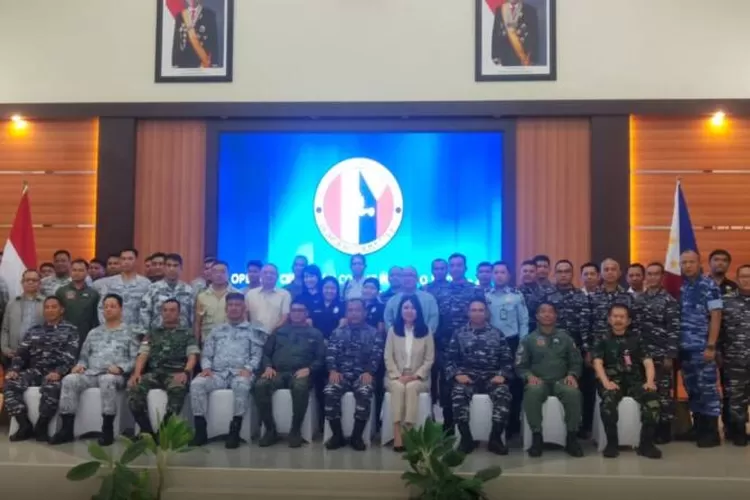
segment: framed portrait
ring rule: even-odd
[[[232,82],[232,74],[234,0],[156,0],[157,6],[156,55],[155,82],[160,83]]]
[[[556,80],[556,0],[476,0],[475,33],[475,81],[517,81]]]

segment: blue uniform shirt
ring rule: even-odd
[[[516,336],[525,337],[528,333],[529,314],[525,303],[525,299],[522,293],[508,286],[496,288],[486,294],[486,299],[489,306],[490,318],[491,325],[501,331],[506,338]]]
[[[702,276],[692,280],[685,278],[680,291],[681,322],[680,327],[680,349],[688,351],[701,351],[705,349],[708,338],[711,311],[723,309],[720,289],[710,277]]]

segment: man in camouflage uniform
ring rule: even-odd
[[[423,286],[422,290],[432,295],[437,302],[439,311],[442,311],[441,305],[446,303],[449,295],[450,283],[447,279],[448,269],[448,263],[445,259],[440,258],[433,260],[431,266],[431,271],[434,279],[429,283]],[[439,387],[441,378],[438,362],[432,364],[431,375],[431,395],[433,404],[439,403]],[[440,312],[438,330],[432,334],[435,335],[439,332],[443,331],[443,326],[439,323],[443,319]]]
[[[545,295],[553,290],[551,285],[548,280],[538,281],[537,266],[534,260],[527,260],[521,263],[521,284],[518,289],[524,296],[527,308],[530,312],[529,317],[529,331],[534,331],[536,328],[536,320],[535,315],[536,309],[543,299]]]
[[[640,404],[642,424],[638,454],[647,458],[660,459],[663,453],[654,445],[654,437],[660,409],[659,397],[656,392],[654,363],[643,348],[641,340],[630,328],[630,317],[628,307],[621,304],[613,304],[608,315],[611,330],[597,341],[593,351],[593,363],[599,382],[599,388],[601,416],[607,441],[603,454],[604,458],[615,458],[619,456],[618,417],[618,406],[623,397],[632,397]]]
[[[469,425],[471,400],[474,394],[488,394],[492,402],[492,429],[487,450],[500,455],[508,454],[508,450],[503,441],[503,435],[509,412],[512,398],[508,383],[514,376],[514,361],[509,347],[502,333],[487,322],[487,306],[483,299],[472,299],[467,307],[469,319],[469,323],[455,332],[448,346],[446,364],[446,374],[453,383],[451,396],[454,414],[461,437],[459,448],[463,453],[471,453],[476,447]]]
[[[162,326],[150,330],[141,343],[135,367],[128,383],[128,398],[129,406],[142,433],[154,434],[149,417],[147,399],[149,391],[153,389],[164,389],[167,394],[167,403],[166,414],[162,416],[162,421],[167,421],[171,415],[180,415],[200,350],[196,338],[188,328],[180,326],[180,303],[172,298],[162,304]]]
[[[641,320],[640,305],[633,294],[627,292],[619,283],[621,276],[621,271],[619,263],[613,259],[607,257],[601,264],[602,287],[590,297],[591,306],[591,331],[587,338],[583,339],[584,347],[587,351],[593,347],[598,339],[603,338],[609,331],[608,318],[609,311],[612,305],[617,304],[626,306],[630,312],[631,322],[630,328],[636,336],[640,336]]]
[[[686,390],[688,394],[690,411],[693,415],[693,427],[698,447],[705,448],[719,446],[721,442],[718,431],[718,418],[721,413],[721,405],[717,383],[717,374],[716,351],[720,332],[723,303],[718,286],[711,278],[701,275],[700,258],[695,250],[687,250],[680,255],[680,265],[684,280],[680,290],[680,365]]]
[[[44,277],[41,281],[41,293],[46,297],[55,295],[57,289],[70,283],[72,279],[70,275],[71,259],[70,253],[66,250],[58,250],[53,254],[55,272],[52,276]]]
[[[574,266],[569,260],[560,260],[555,265],[554,270],[557,284],[542,297],[542,301],[551,303],[555,307],[557,314],[557,328],[566,332],[574,341],[582,356],[585,357],[584,340],[590,336],[591,314],[589,299],[584,292],[573,286]],[[586,439],[589,435],[592,429],[596,397],[596,380],[594,372],[589,362],[583,365],[581,375],[578,381],[583,403],[581,425],[579,436]]]
[[[262,364],[263,371],[262,376],[256,383],[254,391],[256,403],[265,432],[259,443],[261,447],[271,446],[278,441],[272,406],[273,394],[277,389],[290,389],[292,401],[292,424],[288,439],[290,448],[299,448],[302,444],[301,428],[308,408],[311,381],[310,374],[319,371],[323,366],[325,361],[326,347],[322,333],[307,323],[308,313],[305,301],[301,298],[293,299],[290,309],[289,323],[278,329],[265,343]]]
[[[4,386],[5,404],[9,416],[15,417],[19,425],[17,432],[10,437],[10,441],[14,442],[26,440],[35,435],[38,441],[48,441],[48,426],[57,411],[61,388],[62,377],[69,372],[75,361],[78,350],[78,333],[73,325],[63,320],[63,309],[57,297],[48,297],[44,302],[44,322],[33,326],[28,330],[15,352]],[[40,386],[41,400],[39,406],[39,419],[34,428],[28,417],[24,397],[25,390],[32,386]]]
[[[180,276],[182,269],[182,257],[175,253],[166,255],[165,262],[165,275],[163,279],[152,284],[142,298],[140,312],[142,331],[146,332],[159,327],[162,321],[161,308],[164,302],[170,299],[177,300],[180,304],[180,327],[191,328],[194,317],[195,294],[193,288],[185,282],[180,281]]]
[[[438,304],[439,316],[439,328],[435,337],[435,343],[436,357],[435,362],[439,376],[439,398],[443,413],[443,429],[451,435],[455,432],[452,397],[453,385],[453,378],[448,375],[446,371],[448,345],[453,335],[467,324],[469,305],[472,300],[479,299],[484,300],[484,293],[476,286],[465,278],[467,267],[466,257],[459,253],[454,253],[448,258],[449,271],[451,280],[449,288]]]
[[[638,296],[642,311],[642,342],[646,355],[653,360],[655,367],[655,380],[660,403],[660,417],[656,435],[656,444],[665,444],[671,441],[672,425],[675,415],[675,403],[673,394],[674,378],[674,361],[678,356],[680,320],[679,304],[662,286],[665,268],[659,263],[652,263],[646,268],[645,279],[646,290]]]
[[[356,404],[354,419],[354,426],[350,440],[351,447],[359,451],[365,450],[365,444],[362,435],[370,417],[372,400],[374,389],[374,376],[384,355],[384,341],[375,328],[366,324],[364,303],[360,298],[347,301],[346,317],[347,323],[333,332],[329,341],[326,354],[326,364],[329,374],[328,383],[324,389],[325,416],[329,423],[333,436],[325,443],[326,449],[333,450],[343,447],[345,443],[341,421],[341,399],[346,392],[353,392]]]
[[[122,322],[134,328],[140,328],[140,315],[141,301],[151,285],[149,279],[136,273],[135,266],[138,253],[137,249],[125,249],[120,252],[119,263],[120,273],[97,281],[94,286],[99,292],[102,299],[99,304],[99,322],[104,324],[103,307],[103,297],[111,294],[120,296],[123,302],[122,313]]]
[[[748,416],[748,397],[750,393],[750,265],[742,265],[737,270],[737,280],[739,285],[737,294],[724,299],[724,309],[722,314],[723,332],[721,344],[728,402],[730,415],[729,422],[732,428],[731,436],[734,444],[738,446],[747,446],[748,438],[746,431],[746,427]]]
[[[248,408],[250,391],[261,363],[263,348],[268,333],[248,323],[244,296],[239,293],[233,293],[226,296],[227,318],[228,322],[215,327],[204,343],[201,361],[202,372],[192,382],[190,387],[191,403],[195,426],[194,446],[201,446],[207,443],[207,424],[205,419],[210,393],[216,390],[229,389],[233,390],[233,415],[225,445],[227,449],[239,448],[243,418]]]
[[[78,409],[79,397],[86,389],[99,387],[101,394],[101,407],[103,420],[101,437],[98,442],[102,446],[110,446],[114,440],[113,424],[117,411],[117,392],[124,387],[127,374],[132,371],[138,351],[138,344],[130,327],[122,322],[122,300],[119,296],[109,295],[104,298],[104,311],[105,323],[90,332],[81,349],[78,362],[63,380],[60,402],[60,410],[63,428],[52,438],[51,444],[60,444],[74,441],[74,419]]]

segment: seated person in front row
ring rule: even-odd
[[[567,433],[565,450],[571,457],[583,457],[583,451],[577,439],[577,432],[580,424],[582,399],[577,382],[582,370],[582,360],[581,355],[573,339],[565,331],[556,329],[557,313],[555,306],[548,302],[542,302],[536,310],[537,329],[529,335],[522,339],[516,357],[516,369],[519,376],[525,383],[523,402],[523,408],[532,433],[532,443],[527,453],[532,457],[540,457],[543,451],[542,416],[543,405],[549,396],[555,396],[563,404]]]
[[[341,448],[345,445],[341,420],[341,399],[347,391],[353,391],[356,404],[353,430],[350,441],[351,447],[359,451],[365,450],[363,432],[370,417],[375,375],[383,357],[383,340],[375,328],[366,324],[364,302],[360,299],[350,299],[346,305],[346,324],[333,331],[327,348],[326,363],[329,374],[329,381],[324,390],[325,404],[325,415],[329,422],[333,435],[324,445],[330,450]]]
[[[194,418],[195,434],[193,446],[201,446],[207,443],[207,423],[205,419],[210,393],[216,390],[229,389],[233,390],[233,415],[225,445],[228,450],[238,448],[240,443],[240,433],[244,416],[247,411],[250,391],[261,362],[263,347],[268,333],[248,323],[244,296],[239,293],[228,293],[226,299],[227,323],[216,325],[205,340],[201,360],[202,371],[192,382],[190,387],[191,403]]]
[[[501,332],[488,323],[488,309],[484,299],[473,299],[469,305],[469,324],[454,333],[448,346],[446,360],[446,376],[454,382],[451,396],[454,415],[461,436],[459,448],[463,453],[471,453],[475,448],[475,443],[469,426],[471,401],[474,394],[488,394],[492,402],[492,429],[487,450],[497,454],[506,455],[508,450],[503,441],[503,435],[507,421],[512,397],[508,385],[509,380],[514,376],[513,359],[509,345]]]
[[[80,396],[83,391],[90,388],[99,388],[103,421],[101,437],[98,442],[102,446],[110,446],[114,441],[114,431],[113,426],[117,410],[117,391],[125,386],[125,375],[132,371],[138,351],[138,342],[130,327],[122,322],[122,298],[118,295],[106,295],[103,302],[103,315],[106,322],[90,331],[81,349],[78,362],[63,380],[60,401],[60,408],[62,427],[51,440],[51,444],[60,444],[74,441],[74,422]]]
[[[164,389],[167,394],[167,406],[162,421],[167,421],[171,415],[180,415],[188,390],[188,386],[200,352],[196,338],[190,329],[180,326],[180,303],[175,299],[168,299],[161,306],[162,326],[150,329],[141,343],[134,371],[128,382],[128,398],[129,406],[141,433],[154,434],[149,417],[147,400],[149,391],[153,389]]]
[[[660,410],[659,398],[654,381],[655,373],[653,360],[645,356],[640,338],[630,331],[630,311],[626,306],[615,304],[610,307],[608,317],[610,328],[608,334],[596,342],[593,353],[593,365],[599,384],[601,417],[606,435],[607,445],[602,454],[607,458],[614,458],[619,455],[618,420],[618,406],[623,397],[632,397],[640,404],[642,425],[638,455],[655,459],[661,458],[662,453],[654,444],[655,429],[659,420]]]
[[[322,333],[308,324],[308,313],[305,299],[297,298],[292,301],[290,308],[289,323],[281,327],[267,339],[263,350],[262,375],[257,381],[254,389],[255,399],[261,422],[266,429],[258,444],[262,447],[271,446],[277,442],[279,438],[276,429],[273,412],[272,399],[274,392],[279,389],[290,389],[292,401],[292,426],[288,437],[289,447],[298,449],[303,443],[301,429],[308,407],[311,384],[310,374],[322,368],[325,357],[325,345]]]
[[[78,350],[78,332],[72,324],[63,320],[64,310],[59,299],[53,296],[43,300],[43,323],[32,326],[24,336],[13,356],[4,387],[5,403],[9,416],[17,418],[18,431],[9,437],[11,442],[23,441],[35,436],[38,441],[48,441],[48,426],[57,411],[60,395],[62,377],[69,372],[74,364]],[[24,400],[24,393],[30,386],[40,386],[39,418],[35,428],[30,422]]]

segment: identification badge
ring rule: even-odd
[[[333,314],[338,314],[339,310],[339,308],[338,307],[334,307],[333,310]]]
[[[507,310],[504,308],[503,307],[500,311],[500,319],[503,320],[507,320],[508,316]]]
[[[374,314],[377,312],[377,308],[375,307],[374,306],[371,310],[371,313]]]
[[[66,293],[66,298],[72,300],[76,298],[76,293],[73,291],[69,291],[67,292]]]
[[[623,353],[623,361],[625,366],[629,368],[632,366],[632,361],[629,350],[625,350]]]
[[[541,347],[544,347],[546,344],[546,340],[543,338],[539,338],[537,341],[537,345]]]

